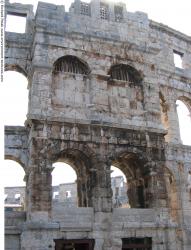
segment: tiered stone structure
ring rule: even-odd
[[[181,145],[176,107],[176,100],[181,100],[191,109],[191,38],[164,25],[149,20],[146,14],[141,12],[128,13],[125,5],[104,0],[92,0],[90,4],[75,0],[68,13],[63,6],[39,2],[35,17],[32,11],[32,6],[6,2],[6,13],[10,14],[26,16],[26,32],[22,34],[6,32],[5,70],[16,70],[22,73],[28,78],[29,100],[27,119],[23,128],[13,127],[5,127],[5,158],[14,159],[22,165],[26,174],[26,213],[6,213],[6,249],[23,250],[71,249],[120,250],[133,246],[138,248],[160,250],[191,250],[191,204],[187,182],[191,161],[191,147]],[[70,164],[75,170],[77,174],[78,208],[64,208],[60,214],[52,214],[52,193],[51,180],[52,164],[58,161],[63,161]],[[126,176],[128,184],[127,191],[131,208],[113,208],[110,172],[111,164],[122,170]],[[183,69],[174,67],[173,53],[179,54],[183,62]]]

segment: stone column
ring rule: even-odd
[[[180,134],[179,124],[177,111],[176,107],[176,103],[173,101],[169,101],[168,106],[169,106],[168,115],[168,133],[166,137],[166,140],[171,143],[178,144],[180,144],[181,143]]]
[[[110,171],[108,166],[105,162],[98,160],[94,163],[94,166],[91,172],[91,176],[92,194],[92,207],[93,205],[95,211],[98,212],[111,212],[112,208],[112,193],[110,175]]]
[[[24,206],[24,210],[27,211],[28,211],[29,201],[29,186],[28,181],[29,177],[29,173],[27,172],[25,175],[24,180],[26,184],[25,191],[25,195]]]
[[[51,185],[52,183],[52,174],[51,176],[52,168],[52,163],[50,160],[50,154],[47,140],[43,138],[33,139],[31,141],[30,150],[29,154],[30,154],[29,166],[28,177],[28,184],[27,188],[28,192],[28,219],[35,220],[43,220],[47,221],[51,214],[52,189]]]
[[[150,174],[151,178],[150,179],[150,191],[151,195],[150,204],[151,202],[150,207],[162,208],[166,208],[167,206],[167,194],[165,182],[164,169],[164,162],[155,162]]]
[[[148,127],[153,127],[161,130],[162,128],[163,130],[163,126],[161,122],[160,99],[159,101],[159,90],[157,80],[153,74],[153,77],[151,72],[148,73],[151,74],[150,78],[145,78],[143,85],[144,99],[144,107],[146,112],[145,113],[146,123]]]
[[[51,207],[52,193],[51,184],[52,180],[51,173],[52,170],[49,168],[42,169],[38,166],[32,166],[30,171],[28,185],[29,189],[28,198],[28,219],[35,220],[43,220],[48,221],[46,220],[50,217]]]
[[[100,19],[100,0],[92,0],[91,3],[91,17],[95,19]]]

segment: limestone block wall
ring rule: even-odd
[[[4,191],[7,196],[5,202],[5,204],[23,204],[24,206],[25,196],[25,187],[6,187]],[[20,196],[18,197],[15,195],[19,194]]]
[[[7,59],[6,69],[19,70],[27,76],[29,81],[29,106],[25,133],[22,129],[6,134],[6,154],[23,161],[27,171],[26,179],[27,191],[27,217],[21,228],[20,241],[21,249],[55,249],[54,239],[95,239],[95,250],[122,249],[122,239],[130,237],[152,237],[152,249],[190,250],[190,206],[189,194],[186,180],[190,169],[191,150],[189,146],[181,145],[176,107],[176,100],[181,99],[190,109],[191,97],[191,38],[166,26],[149,20],[146,14],[140,12],[132,13],[127,12],[123,4],[119,6],[117,15],[115,4],[93,0],[84,11],[81,1],[75,0],[68,13],[63,7],[40,2],[34,20],[31,13],[30,28],[24,35],[6,34],[7,47],[6,51]],[[51,180],[52,164],[60,160],[67,162],[75,169],[77,176],[78,209],[58,208],[58,211],[52,209],[52,193]],[[127,177],[129,201],[132,209],[114,209],[112,203],[111,177],[110,179],[111,164],[122,170]],[[176,68],[173,57],[174,52],[181,56],[183,68]],[[7,3],[7,8],[16,8],[21,5]],[[20,42],[16,45],[19,36]]]
[[[19,250],[21,249],[21,237],[22,229],[21,231],[22,226],[26,219],[26,213],[24,212],[5,212],[5,249],[10,250],[14,250],[12,249]]]

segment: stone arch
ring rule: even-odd
[[[23,169],[26,175],[26,170],[27,172],[26,168],[26,164],[21,158],[20,156],[19,158],[19,156],[15,154],[16,155],[11,154],[7,154],[5,153],[4,159],[7,160],[11,160],[16,162],[21,165],[21,166]]]
[[[138,70],[131,66],[127,64],[115,64],[114,66],[113,64],[109,70],[108,75],[110,75],[110,80],[117,80],[129,82],[130,84],[137,85],[141,85],[143,78],[141,74]]]
[[[112,165],[118,168],[125,174],[127,181],[127,194],[129,201],[130,207],[133,208],[143,208],[148,207],[150,206],[149,199],[148,195],[147,195],[149,188],[149,176],[150,170],[148,165],[144,159],[144,158],[133,152],[127,152],[127,151],[122,153],[112,161]]]
[[[63,149],[60,153],[59,152],[55,158],[54,162],[59,161],[59,162],[63,162],[70,165],[75,171],[77,176],[77,186],[78,206],[81,207],[90,207],[92,206],[91,195],[91,182],[90,177],[91,159],[87,156],[81,151],[77,149],[73,148],[68,148],[64,150]]]
[[[68,117],[75,119],[81,119],[82,113],[79,116],[79,108],[84,106],[84,92],[88,93],[90,85],[90,69],[87,63],[80,58],[72,55],[66,55],[59,58],[53,63],[52,74],[52,86],[51,84],[52,92],[52,105],[56,108],[61,108],[65,107],[65,112],[68,112]]]
[[[109,87],[108,90],[110,111],[114,114],[116,114],[123,119],[132,119],[129,117],[135,116],[135,111],[138,115],[142,116],[145,108],[144,101],[143,81],[143,77],[141,73],[136,69],[128,64],[120,63],[112,65],[108,71],[108,76],[107,83]],[[120,93],[121,94],[117,94],[117,92]]]
[[[22,74],[23,75],[27,78],[27,74],[26,70],[23,69],[23,67],[17,64],[10,64],[6,63],[5,66],[5,71],[15,71]]]
[[[90,73],[90,69],[87,63],[81,59],[75,56],[71,55],[66,55],[59,58],[54,62],[53,67],[53,74],[56,74],[61,72],[68,73],[78,74],[87,75]]]
[[[117,149],[116,148],[115,152],[112,152],[112,153],[109,158],[110,158],[110,160],[115,162],[116,160],[124,157],[129,157],[126,155],[130,154],[136,158],[140,161],[142,161],[144,164],[148,162],[149,161],[149,157],[146,152],[144,152],[140,149],[136,147],[128,147],[128,150],[126,147],[122,148],[124,147]]]
[[[186,96],[180,96],[176,99],[182,101],[186,106],[191,113],[191,98],[190,98]]]
[[[87,158],[91,158],[92,159],[96,158],[96,154],[95,151],[86,144],[78,142],[70,141],[66,142],[68,143],[64,143],[61,145],[60,152],[65,152],[63,151],[72,150],[70,149],[75,150],[80,152],[84,152],[83,153]],[[58,157],[59,153],[58,155],[55,156]]]

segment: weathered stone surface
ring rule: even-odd
[[[26,15],[27,25],[25,34],[6,33],[5,65],[7,70],[16,70],[27,76],[29,83],[29,106],[25,128],[5,127],[5,157],[16,160],[23,166],[26,173],[26,218],[13,215],[16,219],[9,219],[6,225],[7,249],[37,250],[55,249],[55,239],[95,239],[95,250],[118,250],[122,248],[122,239],[135,237],[139,238],[152,237],[152,249],[175,250],[191,248],[190,214],[191,214],[190,192],[187,180],[191,162],[191,148],[181,144],[176,106],[176,100],[181,99],[189,108],[191,104],[191,38],[162,24],[149,20],[146,14],[139,12],[131,13],[127,12],[124,4],[118,4],[118,13],[114,2],[93,0],[83,9],[80,0],[75,0],[68,13],[63,6],[39,2],[35,18],[30,5],[14,4],[6,3],[6,14],[14,13],[20,15]],[[53,211],[52,200],[51,173],[53,169],[52,164],[59,160],[67,162],[76,170],[77,179],[78,208]],[[110,172],[112,164],[122,170],[127,178],[127,192],[131,209],[113,209]],[[175,68],[173,57],[174,50],[182,55],[183,69]]]

